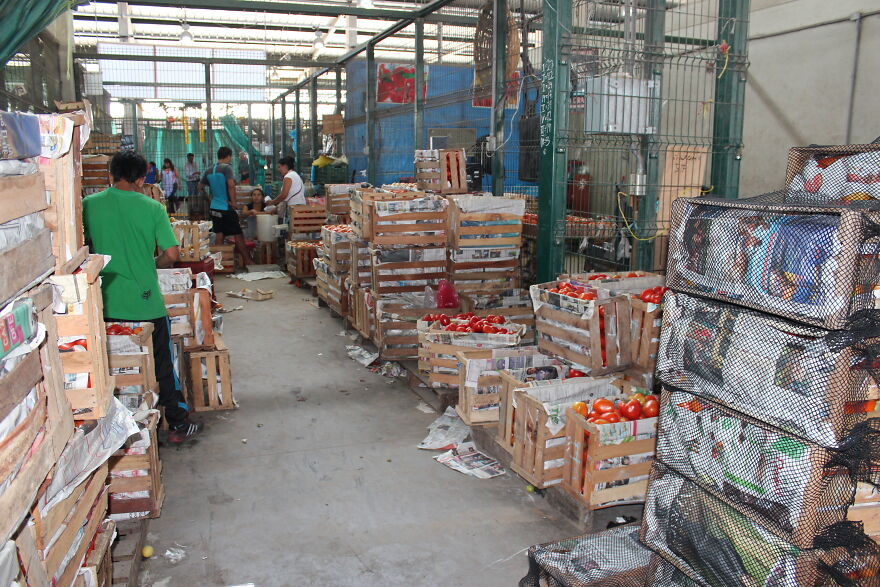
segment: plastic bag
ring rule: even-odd
[[[452,283],[445,279],[439,280],[436,298],[436,308],[457,308],[459,305],[459,297]]]

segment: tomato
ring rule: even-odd
[[[441,325],[446,326],[450,325],[451,323],[451,319],[446,315],[441,315],[439,319]]]
[[[603,418],[609,422],[610,423],[616,423],[620,421],[620,417],[617,413],[613,412],[609,412],[609,413],[604,414]]]
[[[587,417],[589,412],[587,406],[584,402],[580,401],[576,402],[572,405],[573,410],[582,416]]]
[[[453,332],[457,331],[457,326],[453,325],[446,325],[445,329],[444,330],[448,332]]]
[[[630,421],[630,419],[624,416],[620,416],[620,422],[626,422]]]
[[[488,323],[495,324],[503,324],[505,320],[506,319],[502,316],[498,315],[488,315],[486,319]]]
[[[600,425],[609,423],[609,421],[603,418],[595,418],[597,419],[587,420],[594,424]]]
[[[622,415],[632,420],[636,420],[640,418],[642,414],[642,405],[637,399],[632,399],[625,403],[620,410]]]
[[[656,417],[659,412],[659,403],[656,398],[652,400],[648,399],[642,407],[641,415],[645,418],[649,418]]]
[[[614,405],[612,401],[606,398],[602,398],[597,400],[593,403],[593,409],[601,413],[605,413],[610,412],[614,410]]]
[[[647,398],[643,393],[638,392],[631,394],[631,399],[637,401],[642,405],[644,404]]]
[[[570,378],[581,377],[586,377],[586,373],[583,372],[577,369],[572,368],[570,369],[569,370],[568,377]]]
[[[554,293],[558,294],[561,293],[560,289],[558,288],[552,288],[548,290],[550,293]]]
[[[638,274],[633,272],[631,272],[626,275],[627,278],[631,278],[638,277]]]

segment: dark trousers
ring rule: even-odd
[[[189,411],[180,388],[180,383],[174,372],[171,343],[169,318],[165,317],[145,321],[153,323],[154,328],[152,337],[156,378],[159,386],[159,399],[158,404],[164,408],[166,419],[170,428],[174,428],[183,424],[187,419]],[[106,318],[107,321],[120,322],[132,321]]]

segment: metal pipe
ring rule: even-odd
[[[418,19],[415,23],[415,60],[414,115],[414,148],[417,150],[424,149],[424,89],[425,85],[424,66],[424,20]]]
[[[378,148],[376,144],[375,129],[375,119],[377,92],[377,75],[374,51],[374,47],[372,43],[368,43],[366,50],[366,81],[367,85],[366,92],[367,99],[366,110],[366,138],[364,150],[367,156],[367,181],[375,186],[376,183],[376,160]]]
[[[213,145],[212,101],[211,65],[211,64],[205,62],[205,85],[206,107],[206,129],[207,133],[206,142],[210,160],[214,160]]]
[[[860,55],[860,46],[861,42],[863,17],[861,12],[856,12],[850,17],[855,23],[856,27],[856,31],[854,43],[854,52],[850,83],[850,92],[847,116],[845,144],[851,144],[853,120],[855,102]]]
[[[493,40],[493,51],[494,55],[493,64],[491,124],[493,141],[492,175],[493,194],[499,197],[503,196],[504,190],[504,130],[505,110],[507,94],[507,67],[508,5],[507,0],[493,0],[493,19],[494,23]]]

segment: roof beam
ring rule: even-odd
[[[285,2],[269,0],[226,0],[222,2],[215,0],[185,0],[181,2],[175,2],[171,0],[137,0],[128,2],[131,5],[207,9],[220,10],[318,16],[333,17],[343,15],[351,15],[370,20],[403,20],[411,17],[414,11],[382,8],[360,8],[354,5],[315,4],[300,2]],[[475,26],[477,22],[476,17],[427,13],[424,18],[426,22],[468,26]]]
[[[189,63],[217,64],[254,65],[295,67],[299,68],[314,67],[335,67],[335,62],[320,62],[309,59],[292,58],[282,61],[275,59],[220,58],[213,58],[159,55],[127,55],[80,51],[76,51],[73,56],[74,59],[107,60],[136,61]]]

